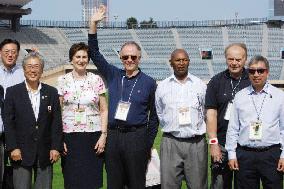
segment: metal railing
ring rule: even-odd
[[[239,19],[221,20],[214,20],[192,21],[155,21],[154,24],[155,28],[169,28],[176,27],[180,28],[193,27],[211,27],[218,26],[241,25],[252,25],[261,24],[266,22],[269,20],[266,18],[247,18],[243,19]],[[88,22],[80,21],[65,21],[43,20],[21,20],[20,22],[21,26],[42,27],[52,27],[75,28],[87,28],[88,26]],[[117,22],[108,22],[100,23],[99,27],[102,28],[123,28],[127,29],[128,27],[141,28],[152,28],[150,27],[145,27],[145,24],[136,24],[129,26],[128,26],[126,22],[119,22],[115,21]],[[153,22],[151,25],[153,26]]]

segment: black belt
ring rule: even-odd
[[[256,148],[252,147],[242,146],[239,144],[237,144],[237,147],[243,150],[248,151],[260,152],[264,152],[274,148],[279,148],[280,150],[281,145],[279,144],[275,144],[270,146],[264,147],[254,147]]]
[[[0,141],[4,141],[4,132],[3,132],[1,133],[0,134]]]
[[[173,134],[165,132],[163,133],[163,137],[166,137],[170,138],[175,139],[181,142],[198,142],[202,140],[204,137],[205,139],[205,134],[201,135],[196,135],[192,137],[183,138],[177,137],[176,138]]]
[[[112,130],[117,130],[119,132],[134,132],[139,129],[144,128],[147,126],[144,124],[142,125],[138,125],[124,126],[115,125],[117,126],[111,126],[107,129]]]

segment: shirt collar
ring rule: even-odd
[[[243,68],[243,69],[241,77],[242,80],[247,79],[248,79],[248,73],[247,69]],[[235,79],[233,78],[232,78],[228,69],[226,69],[225,72],[225,76],[226,78],[230,78]]]
[[[2,70],[5,72],[9,72],[14,73],[18,68],[19,70],[19,66],[16,64],[11,68],[13,69],[7,69],[3,64],[2,66]]]
[[[176,81],[176,82],[180,83],[180,82],[173,73],[169,78],[171,82],[172,81]],[[185,82],[189,81],[193,81],[192,76],[189,72],[188,75],[187,75],[185,80],[187,81]]]
[[[142,69],[138,68],[138,73],[135,75],[131,77],[127,77],[126,75],[126,71],[125,70],[121,70],[123,71],[123,76],[124,74],[125,78],[129,79],[133,79],[139,76],[141,72],[141,70]]]
[[[270,89],[270,84],[267,82],[266,82],[263,88],[259,93],[262,93],[271,94]],[[248,89],[248,93],[249,95],[256,94],[258,93],[254,90],[254,89],[252,85],[250,85]]]
[[[34,94],[38,94],[42,87],[41,81],[40,83],[39,81],[39,85],[36,91],[34,92],[32,92],[29,88],[27,83],[25,79],[24,83],[25,81],[26,88],[28,92]]]

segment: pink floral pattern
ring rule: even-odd
[[[58,78],[58,83],[57,87],[59,95],[63,97],[62,119],[63,121],[63,132],[67,133],[76,132],[93,132],[101,130],[100,122],[99,101],[99,95],[105,93],[106,89],[103,81],[101,77],[92,73],[88,72],[86,79],[78,80],[74,80],[71,72],[65,75]],[[80,108],[84,108],[86,112],[87,116],[87,124],[80,124],[78,125],[74,124],[74,119],[75,111],[78,107],[79,103]]]

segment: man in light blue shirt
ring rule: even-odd
[[[5,91],[9,87],[15,85],[24,81],[24,75],[22,67],[17,65],[16,63],[18,58],[20,49],[20,45],[18,41],[10,39],[4,39],[0,44],[0,53],[2,64],[0,68],[0,85],[2,85]]]
[[[208,163],[207,158],[207,145],[205,137],[206,128],[204,120],[204,103],[206,87],[202,80],[188,73],[188,69],[190,61],[189,57],[186,51],[182,49],[177,49],[171,53],[170,63],[174,71],[174,75],[160,82],[157,88],[156,95],[156,107],[163,133],[161,144],[161,183],[162,189],[176,189],[181,187],[182,179],[185,178],[188,188],[204,189],[208,188],[207,183],[207,167]]]
[[[284,92],[268,83],[267,80],[269,73],[269,64],[266,58],[259,56],[254,56],[249,63],[249,78],[251,82],[251,86],[245,88],[236,94],[234,101],[226,137],[226,148],[228,152],[230,169],[237,171],[237,178],[238,188],[247,189],[259,188],[260,178],[264,188],[283,189],[284,155],[283,149],[284,137]]]
[[[20,44],[17,40],[9,39],[4,39],[0,44],[0,55],[2,63],[0,67],[0,85],[4,88],[4,92],[5,94],[7,88],[11,86],[15,85],[24,81],[24,75],[23,70],[20,66],[16,65],[17,60],[19,55],[20,48]],[[4,135],[3,137],[4,130],[2,118],[2,116],[0,116],[0,188],[2,188],[2,184],[4,168],[4,150],[3,143]]]

